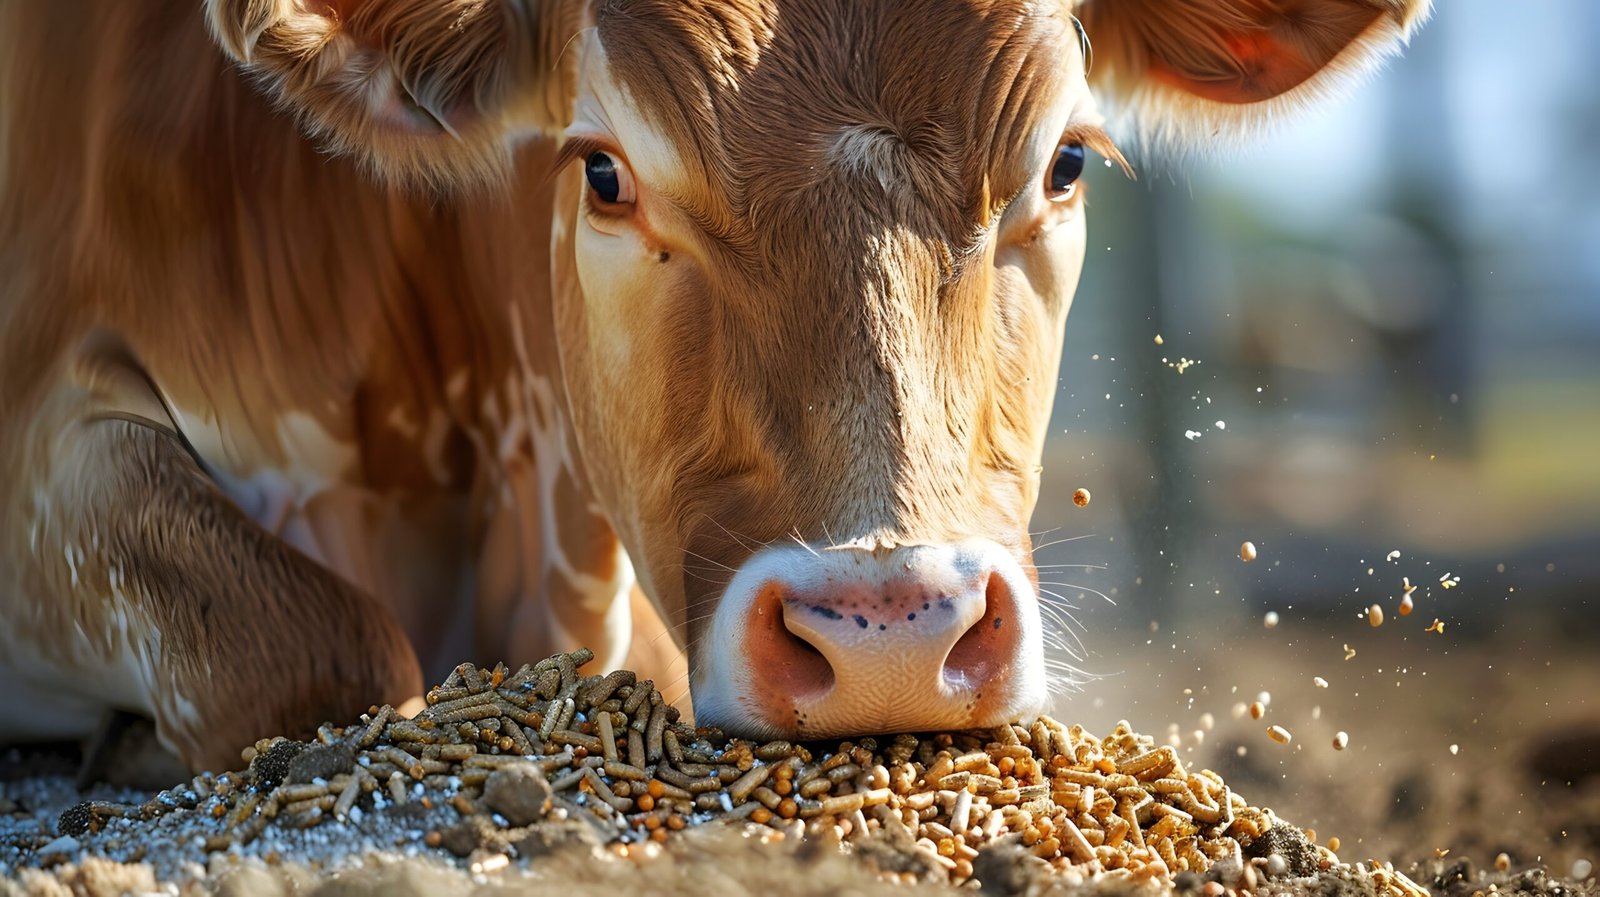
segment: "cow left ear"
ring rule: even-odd
[[[1304,104],[1372,71],[1387,57],[1397,53],[1430,12],[1431,0],[1083,0],[1077,10],[1093,46],[1091,81],[1117,111],[1131,115],[1142,136],[1168,142],[1204,142],[1239,135],[1284,110]]]
[[[298,117],[304,130],[326,150],[359,158],[384,182],[440,190],[499,182],[510,170],[510,138],[519,131],[557,132],[568,122],[570,73],[559,61],[560,49],[579,27],[581,0],[204,0],[206,17],[217,43],[274,101]]]

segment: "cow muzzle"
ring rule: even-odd
[[[753,737],[821,738],[885,732],[969,728],[999,724],[1043,711],[1046,687],[1035,586],[1013,555],[992,541],[970,540],[946,545],[914,545],[890,549],[775,547],[755,553],[737,572],[722,595],[693,663],[692,691],[697,722]]]

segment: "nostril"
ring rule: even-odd
[[[1006,618],[1014,602],[1011,588],[999,572],[990,571],[984,590],[985,606],[983,616],[959,638],[946,659],[944,672],[945,678],[969,685],[975,685],[998,672],[992,668],[998,660],[1010,655],[1005,646],[1014,640],[1013,623]]]
[[[788,592],[781,583],[770,582],[761,589],[753,609],[751,657],[758,662],[757,668],[762,678],[768,680],[779,693],[795,697],[804,697],[824,693],[834,688],[835,676],[832,665],[817,647],[803,635],[794,631],[789,614],[794,611],[783,601]]]
[[[790,632],[791,649],[794,653],[789,661],[796,674],[797,686],[804,686],[806,682],[812,683],[810,688],[797,687],[797,693],[826,691],[834,685],[834,674],[832,666],[821,652],[810,641]]]

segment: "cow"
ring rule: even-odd
[[[86,737],[113,708],[149,715],[163,744],[194,769],[228,767],[254,739],[349,717],[376,702],[415,707],[425,680],[465,658],[525,661],[588,644],[602,666],[684,664],[696,722],[754,737],[810,738],[993,725],[1041,711],[1051,694],[1029,530],[1066,319],[1086,253],[1083,172],[1089,152],[1121,162],[1112,132],[1154,150],[1227,141],[1325,95],[1398,50],[1430,11],[1426,0],[60,0],[0,6],[0,741]]]

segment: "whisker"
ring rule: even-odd
[[[687,636],[689,630],[692,625],[712,619],[715,615],[715,611],[711,613],[687,618],[683,623],[669,623],[663,620],[663,633],[656,635],[657,640],[661,635],[672,634],[681,634]]]
[[[736,572],[735,568],[728,565],[692,551],[686,548],[682,549],[685,554],[710,564],[718,568],[732,572]]]
[[[1093,594],[1101,598],[1113,606],[1117,606],[1117,602],[1104,592],[1090,587],[1064,582],[1056,583],[1052,582],[1047,584],[1068,588],[1076,589]],[[1041,592],[1044,591],[1042,587],[1045,583],[1041,583]],[[1058,594],[1056,597],[1061,598]]]
[[[821,555],[811,546],[805,542],[797,531],[791,531],[790,536],[797,544],[815,557],[821,560]]]
[[[747,543],[746,538],[734,532],[708,514],[702,513],[703,517],[719,529],[730,539],[742,549],[752,553],[766,547],[766,544],[759,543],[753,548]]]
[[[1091,533],[1071,537],[1067,537],[1050,542],[1043,545],[1034,546],[1033,551],[1038,552],[1057,546],[1068,543],[1096,537],[1098,534]]]
[[[726,586],[731,580],[731,578],[727,578],[708,576],[687,568],[682,571],[687,575],[700,581],[715,585]]]

